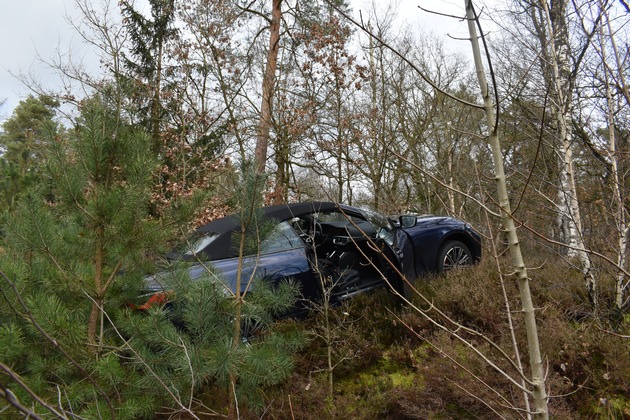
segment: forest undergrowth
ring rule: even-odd
[[[464,344],[383,289],[373,294],[357,297],[337,309],[339,323],[352,320],[352,327],[343,329],[335,344],[334,393],[327,396],[326,348],[314,338],[299,355],[294,373],[283,385],[267,390],[267,406],[263,417],[277,419],[329,419],[338,418],[369,419],[440,419],[521,418],[524,413],[508,409],[508,405],[523,407],[522,394]],[[532,271],[532,286],[549,388],[551,417],[558,419],[630,419],[630,317],[607,312],[604,308],[594,315],[587,307],[580,272],[556,259],[531,256],[540,268]],[[492,340],[513,358],[513,354],[505,303],[496,267],[488,258],[476,267],[417,282],[418,291],[448,316],[465,326],[473,328],[485,337],[471,337],[468,341],[496,361],[499,368],[509,370],[511,366],[491,348],[485,338]],[[508,277],[505,281],[518,346],[522,359],[527,354],[522,323],[518,311],[516,283]],[[321,320],[313,316],[303,327],[312,328]],[[301,324],[281,323],[277,328],[293,328]],[[601,302],[611,302],[612,296],[601,296]],[[427,308],[418,299],[414,299],[420,309]]]

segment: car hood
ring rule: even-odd
[[[418,216],[416,224],[413,228],[424,227],[429,227],[439,225],[463,225],[464,223],[456,219],[450,217],[442,216]]]

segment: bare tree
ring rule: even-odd
[[[501,210],[501,218],[508,242],[512,263],[518,282],[520,297],[527,335],[528,347],[530,362],[532,389],[536,418],[544,419],[549,417],[545,384],[545,373],[539,345],[534,306],[530,291],[528,274],[521,251],[518,235],[512,214],[508,193],[500,141],[496,123],[497,117],[491,95],[490,85],[486,79],[477,32],[478,18],[471,0],[465,0],[466,14],[474,61],[484,106],[488,135],[488,142],[492,151],[497,187],[498,203]]]
[[[486,78],[479,43],[480,38],[477,34],[478,17],[470,0],[465,0],[464,4],[472,48],[473,56],[483,103],[479,105],[457,98],[448,92],[442,90],[425,74],[410,62],[408,58],[385,42],[367,26],[358,22],[342,11],[338,11],[377,41],[391,50],[414,69],[417,73],[437,91],[461,102],[483,110],[486,120],[486,128],[488,143],[492,153],[500,216],[503,228],[508,240],[508,245],[514,274],[517,279],[527,338],[531,377],[527,379],[520,368],[519,373],[531,390],[511,379],[513,383],[533,398],[535,418],[548,419],[548,411],[544,369],[540,348],[534,307],[529,285],[528,274],[521,251],[519,239],[509,200],[501,145],[497,128],[497,115],[492,97],[493,92]],[[462,340],[477,354],[482,355],[472,344],[462,339],[457,329],[449,332]],[[427,311],[411,306],[433,323],[437,322],[427,315]],[[481,356],[488,363],[503,374],[501,370],[485,356]],[[402,281],[413,283],[412,278]],[[441,324],[440,328],[449,329]],[[412,290],[415,290],[412,285],[408,283]],[[431,303],[426,301],[433,310]],[[472,332],[469,328],[464,330]]]
[[[625,203],[627,195],[624,171],[625,162],[623,140],[619,138],[624,126],[623,119],[628,114],[624,111],[630,104],[630,95],[622,63],[627,59],[627,52],[622,53],[617,45],[624,33],[614,17],[615,11],[613,4],[603,0],[598,0],[597,7],[593,6],[579,14],[584,32],[589,22],[594,23],[597,29],[597,37],[593,44],[595,53],[587,76],[599,81],[598,86],[593,93],[592,105],[602,113],[601,129],[597,120],[597,126],[592,128],[585,121],[583,130],[589,130],[595,139],[601,137],[602,151],[606,166],[607,178],[611,196],[610,207],[616,240],[616,264],[614,300],[614,307],[619,311],[627,303],[626,292],[628,282],[625,268],[627,263],[628,237],[630,230],[629,211]],[[590,148],[597,149],[593,142],[587,139]]]
[[[557,144],[556,148],[559,160],[559,171],[557,197],[557,223],[562,241],[566,244],[567,255],[571,258],[577,258],[584,276],[589,300],[595,309],[597,306],[597,281],[593,274],[591,260],[584,241],[582,219],[575,177],[574,158],[575,139],[571,127],[575,79],[584,54],[590,43],[590,33],[574,51],[570,43],[569,10],[569,2],[565,0],[550,3],[546,0],[541,0],[524,8],[529,16],[542,51],[538,56],[544,79],[549,89],[553,119],[555,126]]]

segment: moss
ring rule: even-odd
[[[630,415],[630,399],[618,396],[609,398],[601,397],[598,400],[594,401],[590,410],[590,414],[596,414],[602,418],[617,419],[628,418]]]
[[[403,363],[392,357],[390,353],[386,353],[377,362],[360,372],[356,372],[352,375],[339,379],[336,385],[336,389],[339,394],[359,394],[363,395],[381,392],[384,393],[394,388],[414,388],[421,389],[424,385],[421,377],[418,373],[413,371],[408,364]],[[424,350],[419,352],[424,355]]]
[[[413,349],[411,355],[415,364],[421,364],[428,361],[430,358],[430,354],[431,346],[426,343]]]
[[[612,411],[615,417],[619,417],[628,418],[630,415],[630,398],[620,397],[610,399],[610,404],[612,408]]]
[[[399,372],[391,373],[390,372],[389,376],[391,380],[394,387],[401,388],[409,388],[413,387],[415,380],[416,375],[412,373],[407,374]]]
[[[312,374],[323,366],[318,352],[304,358],[300,371],[309,373],[308,377],[297,374],[282,391],[291,395],[294,413],[291,418],[314,420],[338,418],[368,419],[455,418],[460,419],[495,418],[497,412],[507,418],[516,417],[513,412],[494,402],[494,395],[459,365],[464,367],[519,407],[523,405],[522,397],[513,385],[499,375],[465,345],[409,308],[389,307],[395,314],[395,321],[376,296],[364,296],[352,302],[351,311],[358,319],[355,332],[348,344],[356,357],[347,359],[335,373],[335,392],[332,399],[324,398],[327,390],[325,377]],[[541,349],[549,361],[548,387],[553,395],[565,395],[550,400],[550,417],[559,419],[580,418],[599,418],[630,419],[630,360],[628,356],[628,340],[621,337],[630,334],[630,314],[625,313],[620,325],[604,324],[607,319],[581,315],[588,312],[579,288],[581,284],[570,269],[553,265],[536,272],[536,281],[532,283],[536,301],[543,309],[538,312]],[[471,270],[457,272],[435,281],[419,282],[419,287],[427,291],[435,305],[452,318],[467,320],[466,324],[484,333],[506,351],[511,350],[511,337],[504,333],[509,329],[504,312],[503,297],[497,285],[495,268],[484,266],[483,262]],[[522,319],[516,315],[513,319],[519,347],[527,349]],[[496,352],[486,343],[473,337],[470,342],[486,355],[497,356]],[[286,402],[270,409],[277,419],[286,419]],[[507,282],[512,308],[518,308],[516,285]],[[499,367],[509,370],[509,364],[498,357]],[[270,401],[287,401],[277,394],[270,396]],[[318,350],[316,341],[309,350]],[[528,355],[521,353],[525,364]],[[413,327],[413,332],[406,329],[406,325]]]

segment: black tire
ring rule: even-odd
[[[467,245],[459,241],[452,240],[444,243],[438,253],[436,263],[436,271],[439,273],[445,272],[459,267],[468,266],[473,264],[473,257],[471,252]]]

